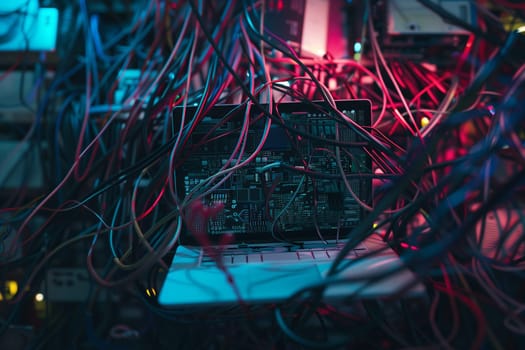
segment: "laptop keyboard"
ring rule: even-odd
[[[222,255],[222,259],[225,265],[233,265],[255,263],[264,263],[262,262],[273,263],[302,262],[317,262],[334,260],[341,249],[333,247],[329,249],[318,248],[310,249],[300,249],[293,251],[259,251],[246,253],[238,252],[232,253],[228,252]],[[366,253],[367,249],[364,245],[358,246],[347,254],[346,259],[354,259]],[[206,265],[215,263],[214,258],[207,256],[202,256],[201,264]]]

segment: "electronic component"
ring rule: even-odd
[[[114,94],[114,102],[119,105],[123,103],[126,99],[130,97],[144,77],[141,75],[145,74],[139,69],[124,69],[119,74],[118,86]],[[149,100],[149,96],[139,96],[146,104]],[[149,73],[148,77],[156,74],[153,72]],[[127,102],[131,105],[135,99],[131,100]]]
[[[266,2],[266,8],[265,25],[270,31],[283,39],[297,51],[302,55],[308,57],[312,56],[321,57],[328,53],[333,57],[343,57],[346,53],[346,40],[342,31],[343,23],[343,17],[340,10],[344,5],[344,1],[340,0],[331,1],[327,0],[295,0],[291,1],[274,0]]]
[[[7,1],[0,5],[0,15],[2,18],[0,21],[0,51],[54,51],[56,44],[59,18],[58,9],[54,8],[39,8],[38,0]]]
[[[466,30],[446,22],[434,12],[426,7],[416,0],[388,0],[388,34],[392,35],[411,34],[469,34]],[[472,25],[475,21],[474,12],[469,1],[459,0],[449,0],[447,1],[434,1],[451,13],[465,22]]]
[[[41,189],[43,185],[42,162],[37,149],[30,147],[30,143],[26,141],[0,140],[0,153],[6,155],[10,156],[0,162],[3,168],[0,168],[0,189],[7,190],[13,190],[21,186],[25,186],[34,190]]]
[[[447,22],[436,13],[416,0],[403,1],[399,0],[379,1],[375,0],[373,4],[372,16],[374,27],[378,34],[378,39],[384,55],[389,58],[401,58],[415,60],[420,60],[439,65],[451,64],[453,59],[464,46],[469,33],[466,29],[460,27]],[[440,6],[451,15],[471,27],[476,27],[476,14],[475,7],[469,1],[461,0],[432,1]]]
[[[87,270],[80,268],[51,268],[47,270],[46,278],[41,287],[50,302],[85,302],[89,297],[92,290],[92,283]],[[106,290],[97,292],[97,301],[108,301],[110,298],[110,293]]]
[[[272,32],[285,40],[291,45],[300,50],[303,33],[302,33],[305,9],[305,4],[306,0],[298,0],[287,2],[281,0],[279,1],[270,1],[266,2],[266,7],[265,26],[269,28]]]
[[[210,222],[209,233],[214,234],[229,232],[236,234],[279,232],[290,234],[312,230],[315,226],[324,231],[344,230],[356,225],[362,218],[362,209],[346,188],[340,177],[341,172],[335,159],[336,151],[333,145],[326,144],[325,140],[336,140],[336,122],[333,117],[299,103],[281,104],[289,108],[280,111],[280,115],[286,126],[303,134],[313,135],[316,139],[300,136],[279,125],[272,125],[263,148],[252,161],[224,178],[217,178],[214,182],[221,182],[220,186],[206,197],[209,203],[220,202],[225,206],[223,212]],[[207,181],[223,168],[230,168],[240,161],[245,161],[256,148],[264,133],[262,122],[253,122],[247,135],[244,152],[239,159],[231,159],[232,150],[238,146],[239,133],[244,117],[243,109],[231,106],[221,110],[221,114],[207,115],[190,136],[191,143],[179,176],[183,193],[188,194],[203,181]],[[340,152],[341,164],[346,175],[370,172],[369,161],[361,147],[346,148]],[[369,180],[357,177],[349,179],[350,186],[357,196],[365,202],[370,201]],[[340,141],[348,144],[358,141],[356,133],[343,123],[338,125]],[[365,115],[362,111],[344,110],[344,114],[365,126]]]

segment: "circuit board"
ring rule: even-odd
[[[346,187],[351,187],[356,197],[368,204],[371,190],[370,180],[362,177],[349,175],[370,172],[370,163],[362,147],[350,147],[336,146],[325,141],[330,140],[350,145],[359,141],[357,135],[349,126],[335,120],[332,116],[313,110],[299,103],[289,103],[279,115],[283,124],[272,123],[265,139],[265,117],[252,113],[253,121],[243,134],[244,110],[234,113],[222,111],[222,117],[212,113],[204,118],[191,134],[188,149],[181,171],[182,188],[185,194],[204,193],[207,204],[222,202],[224,210],[209,223],[208,231],[212,236],[227,233],[236,235],[265,234],[270,233],[288,237],[301,233],[314,232],[321,234],[343,232],[356,225],[362,218],[362,209]],[[366,113],[355,109],[339,109],[347,116],[361,125],[366,125]],[[347,184],[343,183],[341,169],[347,177]],[[219,172],[236,167],[234,171]],[[254,155],[254,151],[259,147],[261,151]]]

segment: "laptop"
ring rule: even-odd
[[[176,173],[178,195],[190,203],[185,213],[185,227],[158,297],[159,304],[168,307],[209,306],[239,303],[274,303],[284,301],[303,289],[322,284],[332,264],[354,228],[361,222],[366,214],[359,202],[371,205],[372,193],[371,173],[372,163],[366,149],[368,143],[359,133],[370,128],[371,108],[368,100],[337,100],[336,106],[344,118],[325,102],[284,102],[274,105],[269,119],[269,106],[217,105],[199,113],[201,119],[189,124],[192,132],[184,132],[183,147]],[[372,298],[393,295],[405,289],[412,295],[422,294],[423,289],[412,272],[404,266],[400,258],[376,236],[372,236],[345,255],[342,265],[348,266],[331,279],[340,279],[324,290],[324,298],[337,299],[349,297]],[[189,121],[197,115],[197,107],[190,107],[185,112]],[[182,117],[183,109],[175,109],[174,117],[177,122]],[[347,181],[342,181],[342,171],[346,174]]]

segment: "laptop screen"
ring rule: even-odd
[[[370,103],[366,100],[337,100],[336,105],[343,116],[335,111],[325,102],[286,102],[275,104],[269,114],[267,104],[260,107],[253,105],[247,110],[247,105],[216,105],[203,112],[194,107],[187,107],[185,114],[186,120],[192,120],[198,111],[200,116],[191,122],[185,131],[183,149],[176,168],[177,190],[180,198],[199,198],[206,204],[220,203],[223,208],[219,214],[208,223],[207,231],[212,240],[218,240],[226,234],[233,236],[236,244],[283,242],[296,242],[344,238],[363,218],[364,212],[357,200],[371,204],[371,161],[366,152],[367,141],[358,130],[369,130],[371,115]],[[181,243],[186,244],[195,243],[189,230],[184,230],[181,236]],[[183,115],[182,107],[174,111],[175,125]],[[343,181],[343,172],[347,181]]]

